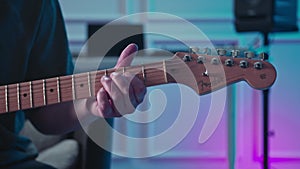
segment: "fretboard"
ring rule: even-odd
[[[0,86],[0,113],[13,112],[18,110],[22,110],[34,108],[64,102],[92,97],[96,96],[97,91],[103,86],[100,81],[102,77],[106,75],[109,76],[113,72],[124,73],[129,72],[138,76],[144,82],[146,86],[150,86],[167,83],[171,82],[171,77],[169,81],[166,71],[166,61],[163,62],[150,64],[139,66],[127,67],[123,67],[116,69],[108,69],[99,71],[95,71],[71,75],[38,80]]]

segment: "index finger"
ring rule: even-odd
[[[116,68],[128,66],[130,65],[133,59],[133,58],[138,50],[138,48],[136,44],[132,43],[133,44],[129,44],[122,52],[119,58],[115,67]]]

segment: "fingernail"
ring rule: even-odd
[[[111,80],[111,78],[107,76],[102,76],[101,80],[103,81],[107,81]]]
[[[116,76],[120,75],[120,74],[116,72],[112,72],[114,73],[111,73],[111,76],[117,77]]]

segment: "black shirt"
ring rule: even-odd
[[[72,58],[69,51],[65,28],[59,4],[57,0],[0,0],[0,85],[5,85],[20,82],[71,74],[73,70]],[[30,158],[35,158],[37,154],[36,150],[29,139],[18,135],[24,124],[26,118],[26,114],[29,110],[24,111],[13,112],[0,115],[0,167],[6,165]]]

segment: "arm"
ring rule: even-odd
[[[79,121],[83,122],[87,125],[99,117],[106,118],[117,117],[134,112],[135,108],[142,102],[146,91],[146,89],[142,81],[135,77],[129,74],[121,75],[117,74],[113,74],[109,77],[104,77],[100,80],[103,86],[98,92],[96,98],[83,99],[72,102],[52,105],[40,108],[31,113],[30,114],[29,118],[36,128],[44,133],[51,134],[59,134],[68,132],[80,127]],[[131,44],[123,51],[115,67],[129,66],[137,49],[136,45]]]
[[[127,74],[123,76],[118,75],[109,77],[103,77],[101,81],[104,87],[98,91],[97,96],[94,98],[78,100],[78,101],[59,104],[49,106],[36,109],[26,113],[29,119],[35,126],[38,129],[44,133],[55,134],[64,133],[75,129],[80,126],[79,121],[83,121],[88,124],[96,118],[99,117],[114,117],[133,112],[135,107],[141,102],[145,92],[145,88],[142,82],[138,79]],[[30,54],[30,59],[28,62],[28,69],[26,73],[27,80],[41,79],[43,78],[59,76],[60,75],[71,74],[73,70],[72,58],[69,51],[67,38],[64,24],[58,1],[54,0],[55,1],[43,1],[40,17],[36,24],[36,34]],[[116,67],[129,66],[133,58],[133,54],[137,51],[136,45],[129,45],[121,54],[116,66]],[[126,106],[132,101],[133,106]]]

